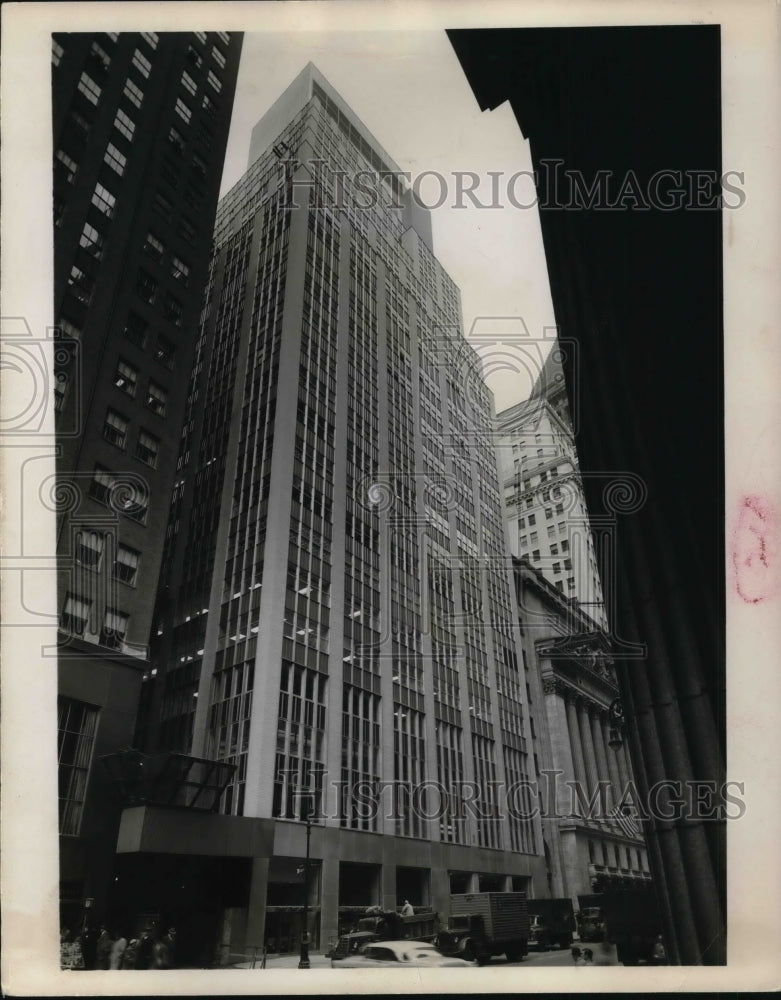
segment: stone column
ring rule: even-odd
[[[587,785],[583,748],[581,742],[576,705],[573,697],[566,696],[566,709],[568,728],[570,737],[574,770],[574,775],[564,775],[565,781],[574,779],[585,789]],[[578,815],[580,811],[577,798],[573,794],[572,798],[573,806],[573,813]]]
[[[598,769],[591,732],[588,706],[582,700],[578,708],[581,736],[583,745],[588,785],[587,793],[591,797],[598,781]]]
[[[608,767],[601,723],[601,713],[599,709],[595,709],[590,715],[590,719],[592,738],[595,749],[598,768],[598,772],[600,781],[611,782],[610,773]],[[608,810],[615,804],[608,799],[604,802]]]
[[[339,862],[334,858],[328,858],[324,857],[321,863],[320,884],[320,950],[323,952],[328,950],[332,942],[336,943],[338,936],[339,876]]]
[[[252,858],[245,945],[247,952],[251,952],[252,948],[257,948],[259,955],[264,945],[269,858]]]

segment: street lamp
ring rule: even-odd
[[[306,820],[306,851],[304,871],[304,894],[303,925],[300,944],[300,957],[298,965],[299,969],[310,969],[309,950],[309,912],[308,907],[309,889],[310,853],[310,842],[312,818],[314,810],[314,801],[312,795],[302,795],[300,802],[300,810],[299,817]]]
[[[610,722],[608,736],[608,745],[612,750],[616,751],[623,745],[624,721],[623,707],[621,703],[620,699],[615,699],[609,707],[608,714]]]

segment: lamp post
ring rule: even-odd
[[[300,957],[298,965],[299,969],[310,969],[309,950],[309,903],[310,840],[312,817],[314,809],[313,799],[311,795],[304,795],[301,799],[300,818],[306,819],[306,852],[304,870],[304,892],[303,925],[300,944]]]
[[[623,707],[620,699],[615,699],[609,707],[608,712],[610,723],[608,737],[608,745],[612,750],[617,751],[623,745],[624,739],[624,720]]]

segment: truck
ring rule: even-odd
[[[484,965],[495,955],[504,953],[509,961],[518,961],[528,953],[529,919],[526,892],[479,892],[450,896],[450,915],[446,929],[439,932],[435,942],[439,950],[445,955],[458,957]]]
[[[603,901],[603,893],[594,893],[578,896],[579,909],[577,915],[577,925],[578,935],[581,942],[593,942],[602,940],[605,929],[601,906]]]
[[[626,966],[635,966],[642,962],[648,964],[667,964],[662,937],[661,921],[654,890],[650,883],[633,887],[607,889],[603,894],[601,909],[604,921],[606,939],[616,945],[618,961]]]
[[[530,923],[529,938],[529,947],[536,947],[541,950],[551,948],[558,944],[562,949],[571,947],[575,921],[571,898],[552,898],[550,899],[534,899],[528,901]]]
[[[431,910],[423,910],[412,915],[404,916],[392,910],[383,910],[378,907],[372,907],[371,912],[358,919],[353,930],[339,936],[337,943],[329,954],[332,960],[339,960],[358,953],[365,945],[377,942],[406,940],[431,941],[435,938],[439,921],[438,914]]]

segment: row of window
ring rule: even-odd
[[[83,530],[76,533],[74,556],[79,565],[96,571],[100,569],[106,545],[104,535],[96,531],[90,530]],[[119,581],[130,586],[134,586],[137,578],[141,555],[138,551],[120,542],[117,546],[111,571],[112,576]]]
[[[138,385],[138,370],[124,359],[120,357],[118,361],[114,381],[115,386],[131,397],[135,397]],[[147,382],[144,405],[158,416],[164,417],[166,413],[168,394],[167,390],[150,378]]]
[[[124,450],[127,442],[129,420],[118,412],[108,408],[103,428],[103,437],[116,447]],[[134,454],[137,459],[154,468],[157,464],[159,454],[160,440],[142,428],[139,430]]]
[[[60,628],[69,634],[83,636],[90,622],[92,611],[92,601],[86,598],[71,593],[67,594],[60,621]],[[127,630],[129,622],[129,615],[118,609],[106,607],[99,637],[100,644],[112,649],[121,649]]]

